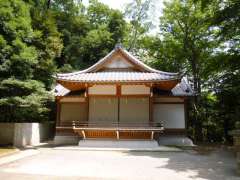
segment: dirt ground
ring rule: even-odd
[[[22,179],[26,180],[31,179],[37,179],[41,180],[48,179],[99,179],[119,179],[126,180],[130,179],[147,180],[157,180],[161,179],[166,180],[188,180],[190,179],[203,180],[207,179],[212,180],[239,180],[240,177],[235,174],[236,162],[233,151],[223,148],[208,149],[200,148],[193,150],[185,150],[182,152],[134,152],[100,151],[59,150],[51,148],[39,148],[40,153],[36,155],[29,157],[7,164],[0,166],[0,179],[7,179],[9,180]]]

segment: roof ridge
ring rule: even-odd
[[[62,76],[69,77],[67,76],[72,76],[84,73],[90,73],[95,70],[101,65],[105,63],[112,55],[118,51],[120,51],[126,55],[132,62],[138,66],[139,66],[143,69],[149,72],[159,73],[165,75],[174,76],[179,77],[179,73],[164,72],[164,71],[157,70],[153,68],[152,68],[144,63],[140,60],[134,56],[129,52],[121,47],[118,47],[114,49],[104,57],[97,62],[95,64],[84,70],[74,72],[70,73],[60,73],[56,74],[56,76],[57,78]]]

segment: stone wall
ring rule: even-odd
[[[41,142],[51,139],[53,139],[55,131],[55,124],[52,122],[47,122],[45,123],[0,123],[0,145],[7,145],[11,144],[17,147],[23,147],[29,145],[33,145],[31,146],[37,145]]]

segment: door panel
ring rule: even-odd
[[[117,123],[118,121],[118,99],[114,97],[90,97],[89,100],[89,124],[105,125],[107,124],[111,125],[113,123]]]
[[[148,124],[149,122],[149,99],[148,97],[140,98],[125,97],[123,98],[124,97],[120,98],[120,120],[120,124],[127,124],[131,123],[135,126],[140,126],[144,124]]]

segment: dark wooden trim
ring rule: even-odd
[[[83,104],[87,103],[86,99],[84,102],[58,102],[61,104],[73,104],[74,103],[75,104],[80,103],[78,104]]]
[[[150,91],[149,104],[149,124],[151,125],[153,122],[153,91],[152,87],[150,87]]]
[[[92,97],[117,97],[116,94],[90,94],[87,96]]]
[[[90,110],[89,112],[90,107],[88,106],[90,106],[89,103],[89,93],[88,95],[89,89],[88,88],[90,87],[87,87],[86,90],[86,96],[87,110],[87,122],[89,122],[89,114]]]
[[[60,125],[60,124],[59,118],[60,120],[59,115],[60,108],[59,110],[60,106],[59,101],[60,100],[56,99],[56,112],[57,110],[56,115],[56,125]]]
[[[119,96],[117,97],[121,96],[121,92],[122,90],[121,85],[116,85],[116,96]]]
[[[179,98],[184,99],[190,97],[188,96],[179,96],[165,95],[154,95],[154,98]]]
[[[128,98],[134,97],[132,98],[136,97],[140,97],[138,98],[145,97],[150,97],[150,94],[131,94],[129,95],[121,95],[121,97],[130,97]]]
[[[67,95],[65,96],[61,96],[62,98],[60,99],[65,98],[85,98],[84,94],[83,96],[77,95]]]
[[[60,104],[58,100],[57,103],[57,125],[60,125],[61,123],[61,102]]]
[[[136,94],[132,94],[134,95],[120,95],[120,97],[127,97],[131,98],[131,97],[135,98],[133,97],[141,97],[139,98],[144,97],[148,97],[151,95],[149,94],[138,94],[140,95]],[[116,95],[89,95],[89,97],[119,97]]]
[[[184,104],[184,102],[153,102],[153,104]]]
[[[187,130],[188,126],[188,122],[187,124],[188,118],[188,107],[187,100],[184,100],[184,113],[185,127]]]

